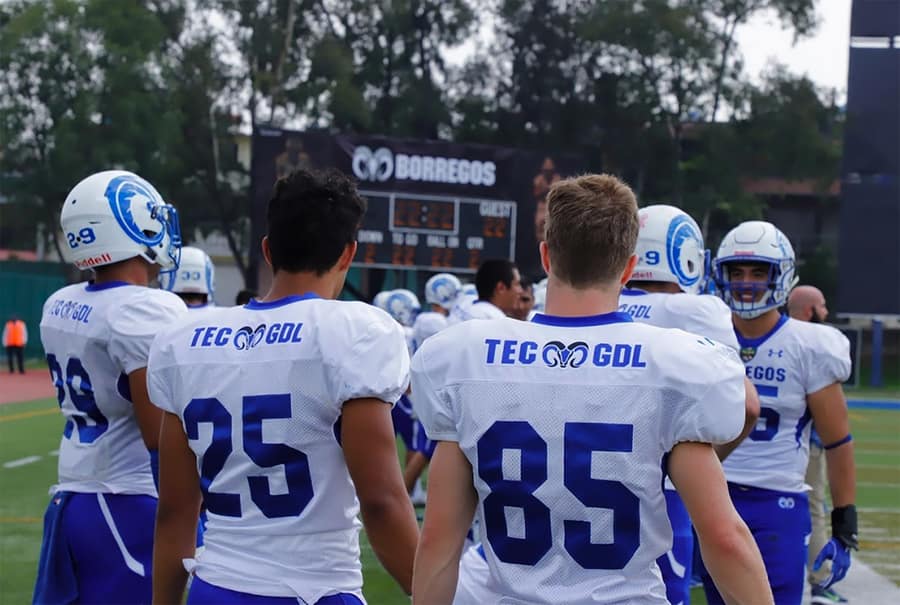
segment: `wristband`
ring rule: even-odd
[[[844,444],[853,441],[852,434],[848,434],[848,435],[841,439],[837,441],[830,444],[824,445],[824,450],[830,450],[839,447]]]
[[[833,537],[839,541],[846,548],[858,549],[858,532],[857,513],[855,505],[851,505],[835,508],[831,511],[832,533]]]

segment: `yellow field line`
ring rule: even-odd
[[[848,415],[851,420],[855,422],[867,423],[870,421],[860,413],[852,411],[848,411]]]
[[[49,415],[60,412],[58,408],[52,408],[50,409],[38,410],[9,415],[0,417],[0,423],[5,422],[39,416]]]
[[[0,517],[0,523],[6,524],[25,523],[37,523],[42,521],[42,519],[37,517]]]
[[[900,549],[900,543],[896,542],[872,542],[864,540],[860,540],[859,543],[860,547],[869,550],[891,550]]]

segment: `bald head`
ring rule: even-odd
[[[826,319],[828,312],[824,295],[819,289],[813,286],[805,285],[794,287],[789,296],[787,305],[789,314],[792,318],[804,321],[822,322]]]

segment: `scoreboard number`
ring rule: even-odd
[[[454,270],[461,272],[474,272],[483,260],[490,258],[514,258],[517,204],[511,201],[404,193],[361,191],[368,201],[368,208],[358,235],[360,251],[354,264],[363,267]]]

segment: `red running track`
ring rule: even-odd
[[[55,396],[55,389],[52,383],[47,369],[38,369],[26,370],[26,374],[13,373],[11,375],[5,367],[0,370],[0,404],[15,403]]]

